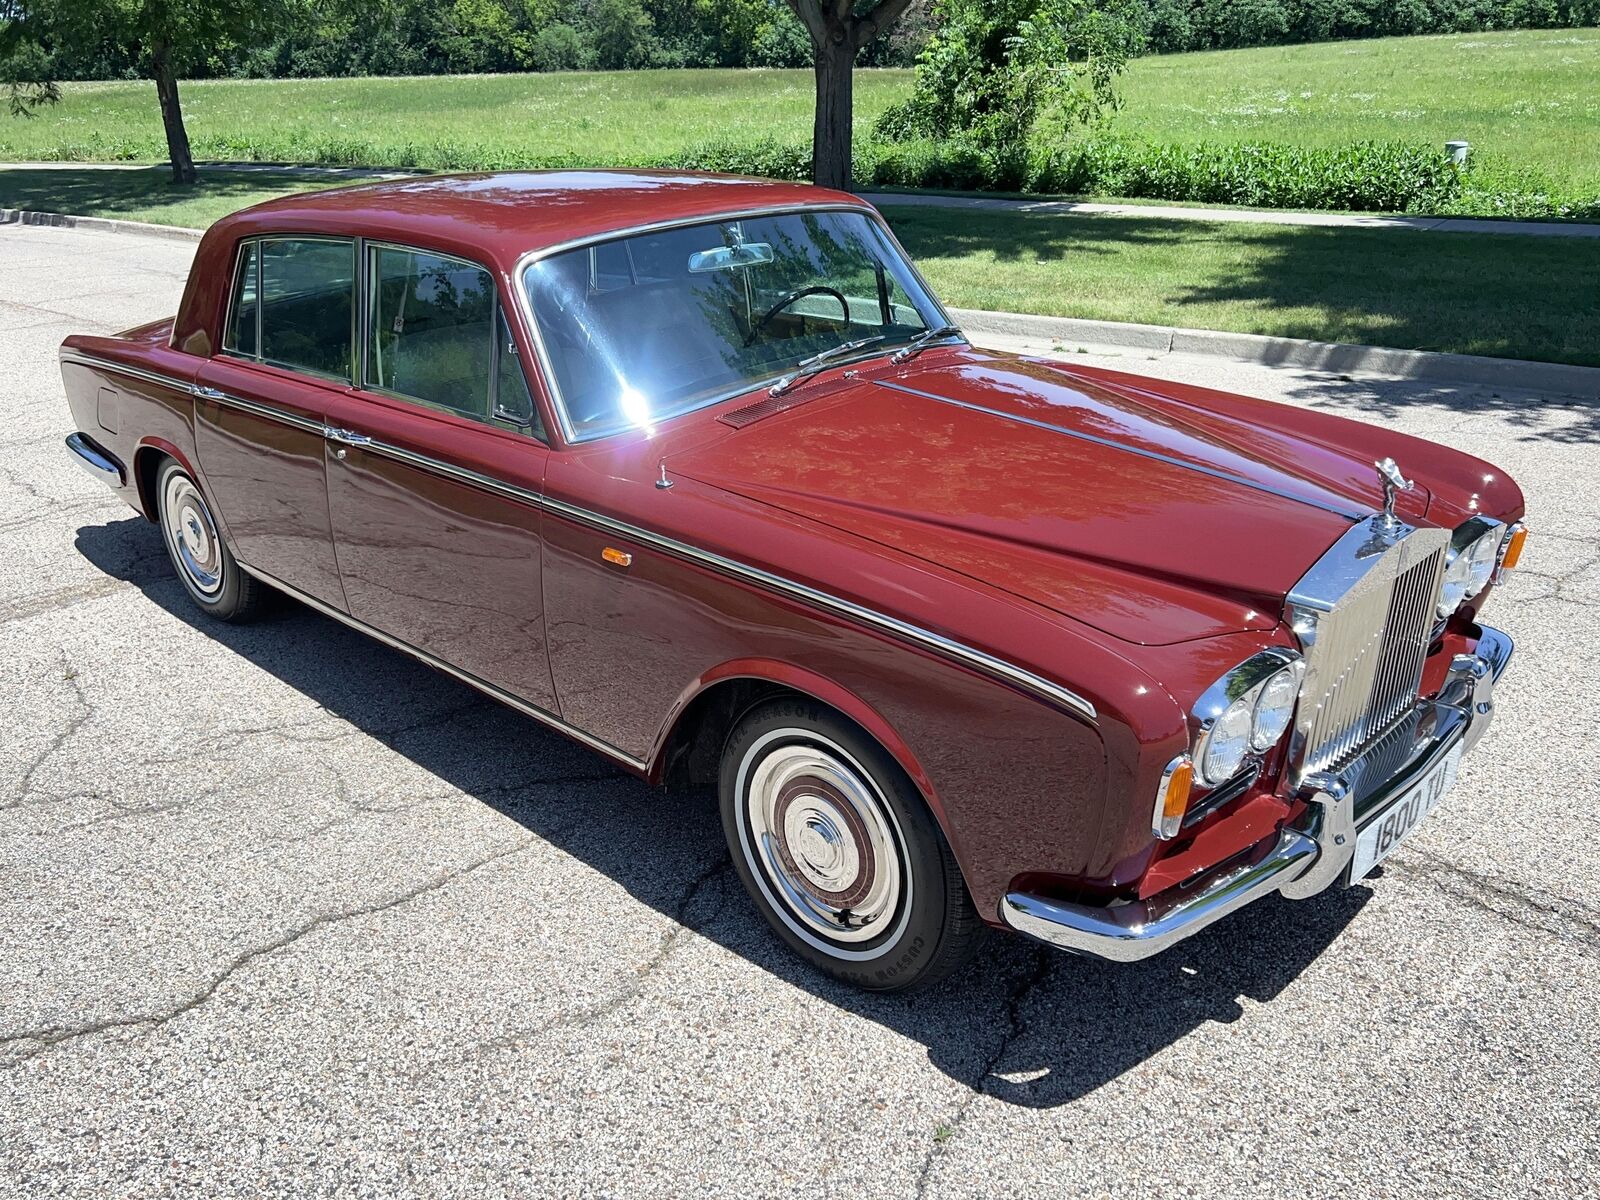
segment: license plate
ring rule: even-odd
[[[1458,744],[1437,764],[1359,831],[1350,879],[1352,883],[1363,878],[1421,824],[1422,820],[1437,806],[1456,780],[1463,747]]]

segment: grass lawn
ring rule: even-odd
[[[940,295],[953,306],[1205,328],[1325,340],[1600,365],[1600,241],[1172,221],[1125,217],[975,212],[885,205],[885,213]],[[253,173],[205,172],[197,193],[174,188],[164,167],[135,171],[79,169],[0,170],[0,206],[202,226],[227,212],[290,189],[323,186],[327,183]],[[0,236],[28,236],[1,228]]]
[[[1600,240],[1171,221],[1138,217],[996,213],[885,206],[884,213],[939,295],[954,306],[1167,325],[1600,366]]]
[[[1568,29],[1384,39],[1148,57],[1133,61],[1119,87],[1125,102],[1110,128],[1157,142],[1256,141],[1325,145],[1368,139],[1398,139],[1434,144],[1461,137],[1471,141],[1495,176],[1536,173],[1560,191],[1600,194],[1600,29]],[[809,70],[719,70],[409,78],[191,82],[182,95],[198,158],[328,162],[458,169],[574,160],[595,164],[639,163],[717,139],[745,142],[768,136],[799,142],[809,135],[813,83]],[[166,156],[153,87],[147,82],[66,84],[63,103],[26,120],[0,114],[0,160],[158,161]],[[856,75],[857,125],[863,132],[885,105],[909,92],[910,71],[865,69]]]
[[[1435,144],[1462,139],[1509,167],[1536,170],[1558,184],[1600,195],[1600,28],[1520,31],[1352,41],[1146,57],[1133,63],[1119,87],[1125,106],[1113,119],[1112,128],[1162,143],[1261,141],[1327,146],[1363,140],[1404,140]]]
[[[684,70],[445,77],[197,81],[182,85],[181,94],[194,155],[199,159],[427,166],[440,169],[526,165],[569,157],[588,164],[635,164],[709,141],[809,140],[815,83],[809,70]],[[62,102],[27,120],[0,115],[0,160],[165,160],[166,151],[153,85],[147,82],[65,84]],[[909,89],[910,71],[859,71],[855,90],[857,123],[864,131],[882,109]]]

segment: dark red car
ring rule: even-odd
[[[203,237],[177,318],[112,337],[71,336],[61,354],[78,458],[161,529],[180,579],[206,613],[236,621],[280,591],[417,656],[656,782],[717,783],[732,857],[759,910],[793,949],[836,976],[879,990],[935,981],[957,966],[985,922],[1113,960],[1143,958],[1268,893],[1302,897],[1364,877],[1437,803],[1487,722],[1511,642],[1476,619],[1494,583],[1521,553],[1523,498],[1513,481],[1478,459],[1378,427],[1213,391],[971,347],[951,322],[871,206],[846,194],[752,180],[674,174],[571,172],[423,178],[288,197],[222,219]]]

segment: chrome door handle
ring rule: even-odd
[[[214,400],[220,400],[225,398],[225,393],[218,389],[209,386],[195,385],[192,389],[192,394],[199,398]]]
[[[324,436],[329,440],[348,446],[366,446],[371,444],[373,438],[353,431],[337,427],[327,426],[324,429]]]

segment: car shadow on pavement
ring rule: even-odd
[[[991,935],[969,965],[940,987],[908,996],[876,996],[840,986],[794,957],[757,915],[729,866],[714,797],[706,789],[666,796],[561,736],[367,636],[290,601],[261,623],[230,626],[198,612],[168,568],[155,528],[137,517],[78,529],[76,547],[92,565],[135,586],[158,607],[310,698],[327,712],[616,882],[629,894],[782,981],[925,1046],[932,1065],[975,1091],[1016,1106],[1053,1107],[1082,1097],[1205,1026],[1238,1021],[1249,1002],[1269,1003],[1308,968],[1356,915],[1372,893],[1357,887],[1296,904],[1276,898],[1254,905],[1153,960],[1125,965],[1069,956],[1016,936]]]

